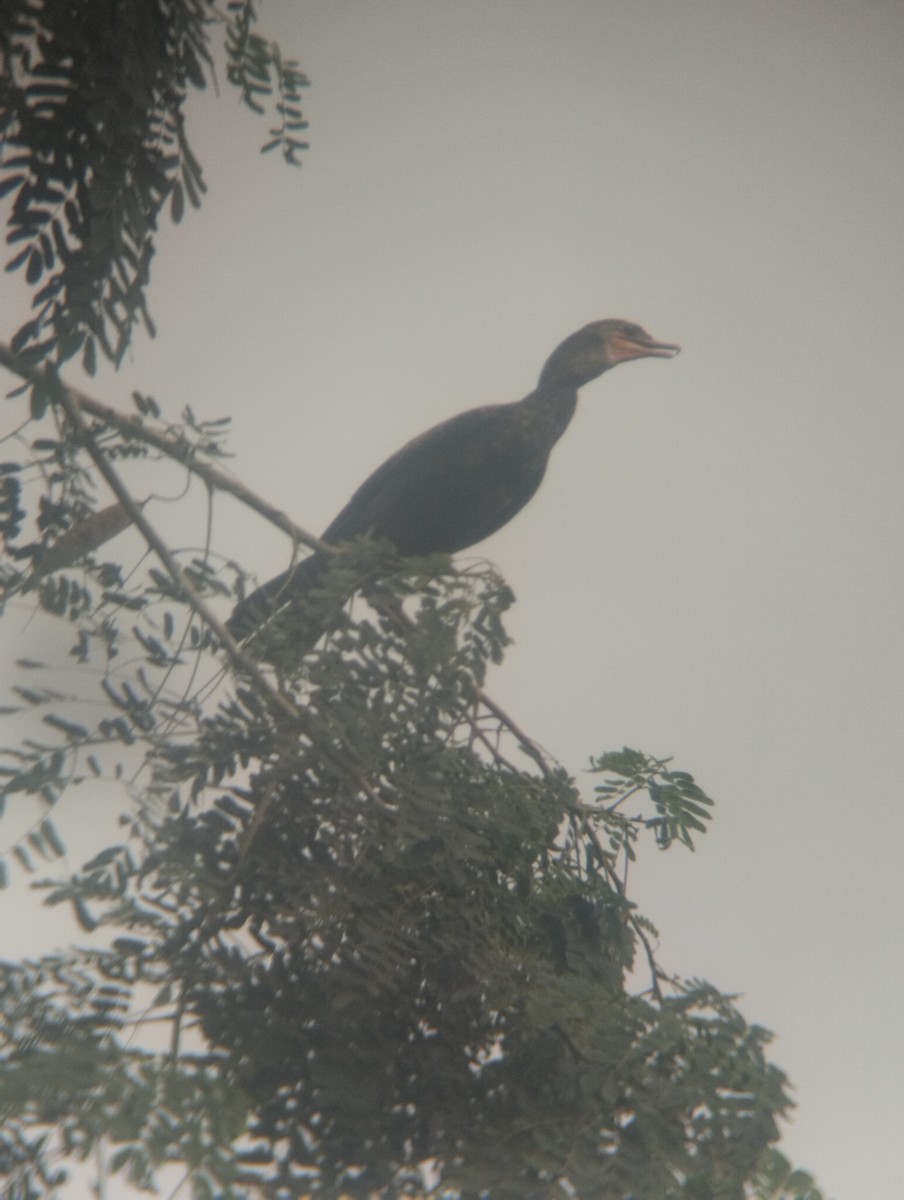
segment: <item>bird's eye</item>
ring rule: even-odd
[[[625,335],[631,338],[643,337],[643,331],[640,326],[633,324],[626,324],[623,330]]]

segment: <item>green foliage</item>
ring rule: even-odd
[[[752,1200],[824,1200],[823,1194],[817,1187],[813,1178],[808,1172],[798,1169],[794,1169],[785,1157],[775,1149],[771,1149],[762,1155],[752,1181]]]
[[[624,849],[629,857],[633,857],[633,844],[638,832],[638,820],[623,817],[619,811],[626,802],[637,793],[647,791],[657,813],[643,822],[645,828],[654,829],[659,847],[666,849],[676,839],[693,850],[692,834],[705,832],[712,802],[688,773],[666,770],[667,762],[654,760],[643,754],[625,747],[621,752],[610,752],[591,761],[591,771],[607,776],[607,781],[597,786],[594,791],[603,803],[608,817],[609,845],[614,852]]]
[[[299,99],[300,89],[309,83],[293,61],[283,60],[278,45],[267,41],[253,29],[256,19],[255,6],[252,0],[230,0],[226,43],[229,81],[240,88],[245,104],[262,115],[265,111],[259,100],[268,99],[276,92],[275,108],[279,121],[270,131],[270,137],[261,149],[263,154],[279,147],[285,161],[292,165],[300,165],[299,152],[309,147],[297,134],[308,127],[302,116]]]
[[[127,1022],[135,980],[123,975],[123,957],[115,953],[49,958],[36,965],[1,967],[0,988],[4,1011],[17,1017],[15,1046],[6,1053],[0,1086],[0,1112],[4,1118],[9,1189],[3,1195],[47,1195],[53,1175],[43,1162],[51,1145],[60,1154],[75,1159],[88,1157],[102,1140],[114,1146],[108,1169],[142,1188],[151,1187],[160,1164],[179,1160],[196,1172],[195,1194],[202,1194],[205,1180],[230,1187],[236,1174],[233,1156],[224,1149],[243,1131],[248,1099],[227,1082],[221,1063],[201,1056],[182,1055],[178,1061],[130,1048],[120,1036]],[[64,1172],[56,1172],[56,1185],[65,1184]],[[52,1143],[46,1131],[54,1129]]]
[[[76,5],[67,0],[11,0],[0,23],[0,60],[4,65],[0,99],[0,132],[6,149],[0,167],[0,196],[9,196],[12,207],[7,238],[13,250],[6,269],[21,271],[33,295],[33,315],[12,340],[24,366],[48,360],[58,364],[81,352],[83,368],[94,373],[98,350],[118,364],[140,320],[153,336],[146,295],[157,229],[165,206],[174,222],[182,220],[186,202],[197,209],[206,190],[200,165],[187,140],[184,108],[190,88],[204,88],[215,75],[210,32],[224,25],[227,74],[250,107],[263,112],[260,100],[274,98],[277,121],[264,148],[279,146],[290,163],[305,146],[296,136],[304,126],[298,100],[307,78],[256,31],[254,4],[232,0],[224,18],[211,0],[146,0],[142,3],[101,0]]]
[[[210,711],[190,701],[149,708],[134,689],[121,688],[115,701],[144,745],[149,780],[130,821],[130,845],[108,848],[48,899],[76,903],[83,923],[118,935],[109,950],[46,960],[5,971],[8,1055],[0,1076],[0,1107],[15,1123],[30,1179],[40,1140],[54,1126],[65,1153],[82,1154],[104,1133],[109,1169],[145,1186],[168,1160],[186,1163],[198,1194],[298,1194],[391,1196],[430,1159],[443,1187],[463,1194],[543,1198],[558,1179],[582,1197],[738,1197],[787,1104],[781,1075],[764,1057],[768,1037],[707,984],[670,981],[655,967],[645,930],[620,882],[628,846],[657,825],[664,790],[676,785],[700,807],[702,791],[663,762],[628,750],[595,760],[609,775],[600,800],[585,800],[560,768],[517,765],[525,750],[502,717],[481,706],[477,686],[505,646],[501,618],[512,597],[493,572],[457,575],[441,561],[389,570],[384,548],[363,543],[335,562],[313,604],[340,599],[382,567],[375,609],[359,600],[310,655],[277,668],[297,717],[279,717],[242,678]],[[145,646],[145,693],[178,656],[179,619]],[[155,1054],[141,1043],[151,1018],[169,1025],[171,1051]],[[639,947],[650,960],[649,989],[638,995],[625,986]],[[618,811],[629,793],[642,811],[628,819]]]

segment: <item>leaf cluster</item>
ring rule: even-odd
[[[608,753],[591,760],[591,772],[604,775],[605,781],[595,787],[594,791],[605,812],[609,847],[614,854],[624,851],[628,859],[634,858],[633,844],[641,827],[654,831],[657,843],[664,850],[677,840],[693,851],[693,836],[705,833],[713,803],[687,772],[667,770],[667,762],[654,760],[643,754],[625,747],[622,751]],[[624,806],[633,796],[647,793],[655,808],[655,815],[642,819],[625,817]]]
[[[545,1198],[557,1181],[585,1197],[739,1197],[786,1104],[782,1076],[764,1057],[768,1037],[707,984],[662,983],[637,996],[626,987],[642,933],[609,846],[607,805],[585,800],[560,768],[526,769],[513,730],[479,702],[479,683],[504,646],[502,616],[512,597],[493,572],[459,575],[436,563],[382,575],[378,608],[356,601],[312,654],[274,667],[298,717],[277,716],[256,690],[242,682],[209,712],[200,704],[149,708],[143,736],[152,777],[132,822],[132,847],[109,848],[50,898],[77,903],[82,921],[118,934],[112,949],[7,969],[8,1050],[0,1076],[0,1110],[17,1123],[24,1177],[47,1159],[34,1148],[54,1125],[70,1155],[95,1145],[100,1128],[114,1145],[107,1167],[146,1185],[165,1161],[188,1162],[196,1195],[399,1195],[430,1159],[445,1195]],[[678,773],[633,750],[596,761],[648,808],[640,829],[656,818],[659,792]],[[364,544],[328,572],[317,603],[345,598],[353,578],[369,580],[385,549]],[[148,684],[176,652],[160,629],[144,667]],[[141,1048],[151,1013],[170,1029],[168,1053]]]
[[[285,161],[292,165],[300,165],[299,153],[309,145],[297,135],[308,127],[302,115],[299,92],[310,82],[294,61],[284,60],[277,45],[269,42],[255,31],[256,14],[253,0],[230,0],[228,6],[229,20],[226,37],[229,81],[239,88],[246,104],[261,115],[266,111],[260,101],[276,95],[275,110],[278,119],[261,151],[266,153],[279,148]]]
[[[305,146],[296,136],[304,126],[299,105],[300,89],[308,83],[302,73],[254,30],[256,15],[251,2],[230,2],[222,18],[211,0],[150,0],[140,3],[100,0],[74,5],[67,0],[11,0],[0,23],[0,61],[4,66],[0,97],[0,133],[5,149],[0,168],[0,194],[12,201],[7,240],[13,251],[5,269],[22,272],[32,295],[32,317],[17,331],[12,344],[26,366],[46,360],[59,364],[80,352],[83,367],[93,375],[99,353],[119,364],[139,322],[154,336],[146,295],[158,226],[165,207],[174,222],[182,220],[186,202],[197,208],[206,189],[200,165],[186,136],[185,105],[190,89],[204,88],[214,72],[210,30],[224,23],[227,75],[251,107],[261,111],[260,99],[273,96],[278,122],[264,149],[279,145],[290,163]]]
[[[0,564],[0,605],[22,592],[35,593],[43,610],[81,623],[79,658],[86,658],[85,641],[89,636],[103,639],[109,655],[114,655],[118,627],[111,615],[123,609],[139,611],[147,602],[141,585],[128,588],[120,560],[97,558],[97,552],[132,523],[132,514],[120,501],[99,505],[96,473],[82,437],[64,417],[56,402],[57,385],[51,372],[41,371],[32,384],[32,411],[39,409],[40,419],[32,415],[17,432],[18,452],[0,465],[0,529],[6,554]],[[169,444],[165,454],[146,441],[158,407],[152,398],[135,393],[132,400],[141,416],[122,419],[116,430],[97,420],[88,427],[91,436],[110,462],[158,463],[174,457],[187,464],[211,463],[223,457],[223,439],[230,423],[221,419],[200,422],[188,408],[177,422],[154,422],[157,443]],[[202,558],[186,565],[200,587],[219,593],[229,589],[222,582],[214,583],[210,568]],[[173,583],[158,571],[154,591],[173,592]],[[30,427],[39,435],[25,438]],[[140,510],[145,500],[135,502]]]

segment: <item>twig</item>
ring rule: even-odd
[[[78,431],[92,460],[114,494],[129,514],[131,518],[193,609],[216,635],[234,663],[250,676],[270,702],[296,722],[302,715],[288,698],[272,686],[255,661],[244,653],[228,631],[190,583],[166,544],[147,519],[99,447],[84,417],[81,406],[63,383],[56,378],[54,389],[60,404],[74,428]]]
[[[600,864],[620,896],[625,897],[625,885],[618,877],[609,862],[610,857],[603,848],[596,831],[590,823],[586,812],[578,808],[572,808],[572,817],[579,817],[579,832],[588,838],[596,851]],[[629,913],[627,920],[642,944],[647,960],[651,978],[651,988],[658,1001],[662,1002],[663,994],[659,984],[659,979],[664,976],[655,959],[654,951],[643,927],[634,915]]]
[[[325,554],[335,553],[335,549],[297,525],[284,513],[277,509],[241,483],[216,467],[197,459],[194,447],[185,439],[172,434],[160,432],[147,424],[139,415],[125,415],[76,389],[59,383],[80,411],[89,415],[116,429],[126,437],[145,442],[181,464],[204,480],[209,486],[229,493],[286,533],[295,541]],[[40,385],[42,378],[39,370],[20,366],[15,354],[8,345],[0,343],[0,364],[30,383]]]
[[[553,777],[553,773],[548,764],[545,756],[540,749],[520,728],[508,714],[479,687],[474,690],[478,700],[499,720],[507,727],[517,740],[523,752],[533,759],[539,767],[545,779],[550,781]]]
[[[272,777],[267,781],[263,794],[257,802],[249,820],[243,831],[240,839],[238,860],[239,864],[243,863],[247,856],[251,846],[270,808],[276,790],[280,781],[280,770],[289,758],[291,752],[295,749],[294,745],[288,745],[283,748],[273,769]],[[234,874],[238,875],[238,865]]]

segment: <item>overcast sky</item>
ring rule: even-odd
[[[488,690],[550,752],[580,777],[589,755],[631,744],[688,769],[718,802],[715,827],[695,853],[651,854],[635,875],[635,899],[659,928],[664,966],[739,994],[746,1017],[776,1030],[773,1058],[793,1079],[799,1106],[782,1148],[837,1200],[901,1200],[903,948],[902,943],[902,510],[904,506],[904,8],[898,0],[760,0],[754,5],[711,0],[290,0],[259,5],[264,23],[313,80],[304,98],[311,147],[299,172],[256,152],[267,133],[225,84],[193,102],[189,135],[211,188],[203,210],[161,236],[150,297],[159,337],[139,342],[119,378],[106,373],[91,388],[123,408],[132,386],[154,394],[166,410],[235,417],[236,473],[312,531],[320,532],[367,473],[411,435],[464,408],[524,396],[556,343],[589,320],[622,315],[684,348],[677,360],[628,363],[588,386],[537,498],[510,526],[479,547],[516,589],[512,650]],[[279,534],[240,510],[217,509],[216,543],[266,579],[291,553]]]

